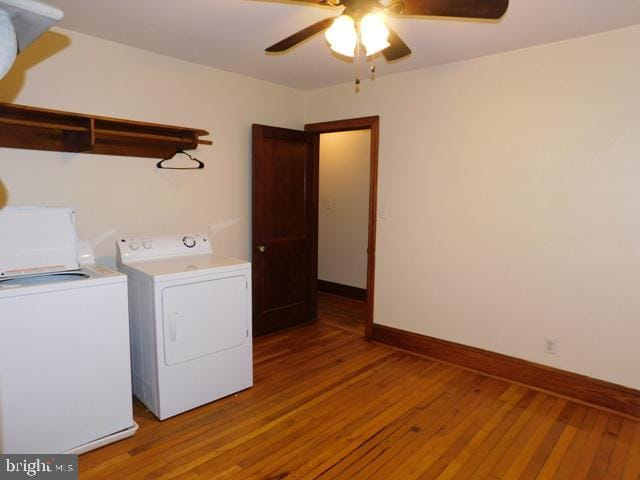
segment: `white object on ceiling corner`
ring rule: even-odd
[[[14,26],[8,13],[0,9],[0,45],[3,45],[0,49],[0,79],[4,77],[14,62],[17,54],[17,41]]]
[[[13,64],[17,55],[42,34],[63,18],[63,12],[59,9],[35,0],[0,0],[0,78],[4,77]]]

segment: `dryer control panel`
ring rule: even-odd
[[[124,263],[161,258],[167,258],[190,255],[204,255],[213,253],[211,243],[207,235],[203,234],[180,234],[178,235],[156,236],[124,238],[117,241],[117,247],[119,259]]]

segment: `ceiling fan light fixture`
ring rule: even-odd
[[[342,15],[337,18],[326,32],[325,37],[332,50],[339,54],[350,57],[354,57],[358,40],[358,36],[354,19],[348,15]]]
[[[368,56],[374,55],[390,46],[388,39],[390,32],[384,21],[380,15],[376,13],[369,13],[362,18],[360,25],[360,30],[361,40],[366,50],[367,57]]]

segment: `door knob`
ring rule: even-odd
[[[257,248],[260,253],[264,253],[266,250],[266,246],[262,245],[259,245]]]

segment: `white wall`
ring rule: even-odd
[[[156,172],[150,159],[0,149],[0,179],[10,204],[76,205],[81,235],[98,241],[98,256],[112,262],[114,241],[121,235],[200,230],[211,231],[219,252],[242,257],[249,256],[250,180],[250,126],[252,122],[294,127],[310,122],[379,114],[381,121],[379,197],[389,216],[379,220],[375,322],[512,355],[639,388],[638,345],[640,338],[640,160],[640,64],[637,60],[640,25],[614,32],[391,76],[364,83],[358,95],[349,83],[308,94],[62,30],[50,34],[19,57],[16,67],[0,84],[0,100],[68,110],[210,129],[215,145],[197,150],[208,167],[200,172]],[[546,335],[559,338],[557,356],[542,353]]]
[[[208,165],[204,170],[189,172],[156,171],[154,159],[0,149],[0,180],[11,205],[32,204],[76,206],[80,234],[97,242],[97,253],[107,264],[113,264],[115,240],[122,235],[165,234],[180,231],[202,231],[212,233],[215,247],[221,253],[245,258],[249,257],[251,123],[262,123],[300,128],[304,122],[304,93],[242,76],[189,63],[69,31],[58,29],[44,37],[19,56],[15,67],[0,83],[0,101],[154,122],[203,128],[211,132],[214,145],[200,147],[195,154]]]
[[[368,237],[370,150],[371,135],[369,130],[362,130],[324,134],[320,135],[319,216],[318,279],[366,289],[367,273],[367,251]]]
[[[640,149],[640,64],[636,50],[640,42],[640,25],[614,32],[376,79],[375,85],[365,81],[358,95],[349,84],[311,92],[308,103],[309,121],[313,122],[379,114],[381,118],[379,198],[389,217],[378,221],[375,322],[527,359],[637,388],[640,384]],[[543,354],[545,336],[558,337],[558,355]]]

